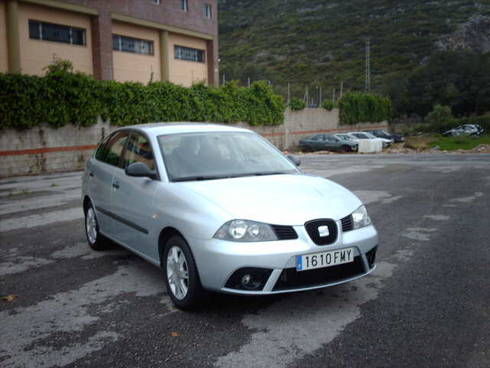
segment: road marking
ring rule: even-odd
[[[17,256],[15,258],[10,256],[10,260],[0,263],[0,276],[4,276],[19,273],[24,272],[30,269],[46,265],[51,263],[54,261],[46,259],[37,257],[27,256]]]
[[[359,191],[354,191],[354,195],[355,193],[363,203],[366,204],[377,202],[384,200],[386,201],[387,200],[391,198],[394,198],[389,192],[383,191],[357,190]]]
[[[38,226],[43,226],[55,223],[61,223],[67,221],[71,221],[83,218],[83,212],[81,206],[76,208],[73,208],[64,210],[54,211],[14,218],[11,218],[0,221],[0,232],[3,232],[15,230],[32,228]]]
[[[419,241],[429,241],[430,239],[430,233],[437,231],[437,229],[435,228],[425,228],[416,227],[412,228],[407,228],[401,235],[412,240]]]
[[[133,254],[121,247],[116,249],[99,252],[91,250],[86,243],[78,243],[53,252],[49,257],[49,259],[45,258],[28,256],[19,256],[16,251],[5,254],[0,258],[5,262],[0,263],[0,276],[4,276],[24,272],[28,270],[47,265],[61,259],[77,258],[79,257],[83,260],[87,260],[110,256],[119,256]]]
[[[314,162],[308,162],[308,168],[304,170],[312,175],[316,175],[329,178],[336,175],[349,174],[357,174],[371,171],[372,170],[379,169],[384,167],[384,165],[374,165],[366,166],[368,165],[360,166],[352,165],[347,167],[335,168],[325,168],[325,161],[318,164]],[[322,167],[315,167],[320,166]]]
[[[423,217],[436,221],[446,221],[450,219],[450,216],[444,215],[426,215]]]
[[[79,200],[81,205],[81,192],[78,188],[77,190],[70,190],[60,193],[54,193],[51,195],[37,197],[35,196],[28,198],[10,200],[0,204],[0,215],[6,215],[23,211],[34,210],[50,207],[61,206],[73,200]]]
[[[3,197],[12,195],[12,193],[21,193],[25,191],[31,192],[56,189],[57,190],[62,190],[68,188],[81,187],[81,174],[78,172],[76,176],[64,177],[61,178],[57,177],[46,177],[43,181],[43,178],[31,177],[30,180],[20,181],[13,183],[5,182],[0,181],[0,189],[2,189],[2,195]]]
[[[252,335],[249,343],[241,347],[239,351],[230,353],[219,358],[215,365],[219,367],[232,368],[236,367],[273,368],[281,368],[329,343],[343,331],[347,325],[360,318],[361,314],[360,306],[371,300],[376,299],[385,280],[391,277],[396,265],[388,262],[380,262],[374,273],[355,282],[335,287],[324,289],[321,295],[314,295],[318,292],[301,293],[290,295],[278,302],[256,314],[245,316],[242,323],[249,328],[256,331]]]
[[[15,313],[8,311],[0,312],[0,321],[2,321],[2,337],[0,341],[0,359],[3,367],[31,367],[34,361],[37,366],[49,367],[69,364],[95,351],[102,349],[105,345],[118,339],[119,335],[115,331],[95,332],[87,339],[86,335],[90,326],[103,317],[105,313],[110,314],[118,307],[119,303],[110,301],[118,296],[131,293],[138,297],[157,295],[164,292],[164,288],[160,272],[149,266],[144,260],[119,267],[115,273],[84,284],[79,289],[58,293],[45,300],[34,305],[15,309]],[[58,347],[53,347],[49,339],[54,334],[64,333],[81,333],[80,341],[66,344],[60,351]],[[170,299],[163,295],[162,300],[164,305],[170,306]],[[95,310],[94,306],[104,304],[103,312]],[[176,311],[170,307],[169,312]]]
[[[475,192],[474,194],[466,197],[458,198],[451,199],[452,202],[466,203],[470,203],[474,201],[478,198],[484,195],[483,194],[482,192]]]

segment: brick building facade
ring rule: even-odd
[[[210,84],[218,84],[218,41],[217,0],[0,0],[0,72],[19,72],[39,75],[43,73],[43,68],[57,59],[67,59],[73,62],[75,70],[90,74],[99,79],[144,82],[163,80],[187,86],[200,81]]]

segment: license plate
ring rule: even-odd
[[[296,256],[296,271],[302,271],[328,267],[348,263],[353,262],[354,258],[354,248],[347,248],[345,249],[341,249],[306,255]]]

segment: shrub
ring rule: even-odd
[[[337,107],[335,103],[333,101],[329,100],[324,100],[322,104],[322,107],[328,111],[330,111]]]
[[[98,116],[119,126],[157,121],[209,121],[226,123],[237,122],[246,122],[252,125],[277,125],[283,123],[285,106],[283,98],[275,94],[267,82],[254,82],[250,88],[240,87],[233,82],[221,87],[208,87],[201,83],[188,88],[179,86],[166,82],[156,82],[146,85],[132,82],[100,81],[81,73],[72,73],[69,64],[59,62],[48,67],[46,76],[42,77],[17,74],[0,74],[0,128],[10,128],[25,129],[44,123],[57,127],[70,123],[80,126],[87,126],[95,124]]]
[[[429,124],[433,126],[441,126],[445,124],[451,123],[454,119],[454,118],[451,112],[451,108],[449,106],[445,106],[437,104],[430,113],[426,115],[425,121]]]
[[[341,124],[347,124],[351,125],[366,122],[378,122],[390,119],[392,114],[392,107],[391,100],[388,98],[371,94],[358,92],[350,92],[342,97],[339,101],[340,117]]]
[[[303,110],[306,106],[306,102],[305,104],[304,100],[297,98],[292,98],[290,101],[289,106],[291,110],[296,111]]]

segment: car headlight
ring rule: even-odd
[[[371,220],[364,205],[360,207],[352,213],[353,225],[353,229],[358,229],[367,226],[371,224]]]
[[[226,223],[218,230],[214,236],[214,238],[224,240],[240,242],[250,242],[273,241],[278,239],[270,225],[262,223],[246,220],[233,220]]]

